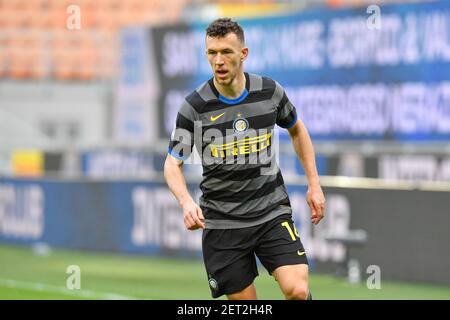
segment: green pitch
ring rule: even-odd
[[[154,258],[130,255],[101,254],[97,253],[61,250],[54,250],[48,255],[38,256],[29,247],[17,247],[0,245],[0,299],[176,299],[211,299],[202,262],[189,260]],[[382,281],[380,290],[368,290],[365,285],[350,285],[343,279],[327,275],[320,275],[312,273],[310,277],[310,285],[315,299],[450,299],[450,287],[444,287]],[[255,282],[259,299],[283,299],[277,284],[263,268]],[[66,281],[71,274],[65,273],[70,265],[78,265],[81,272],[80,290],[66,290]]]

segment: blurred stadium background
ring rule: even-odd
[[[264,0],[257,1],[157,0],[0,0],[0,299],[210,299],[209,290],[201,259],[201,232],[185,232],[179,207],[163,182],[162,168],[176,112],[184,95],[211,76],[203,52],[204,28],[215,18],[228,15],[243,24],[250,53],[245,70],[273,77],[284,86],[313,137],[327,202],[327,217],[319,227],[310,226],[305,198],[305,179],[285,132],[280,131],[280,163],[291,197],[295,221],[311,262],[311,285],[315,299],[450,299],[450,1]],[[262,269],[256,283],[262,299],[282,299],[275,282]],[[190,190],[198,196],[201,167],[187,164],[185,170]],[[71,264],[81,268],[81,290],[70,290],[65,287]],[[377,272],[381,272],[381,289],[369,289]]]

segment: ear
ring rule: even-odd
[[[246,47],[244,47],[243,49],[242,47],[241,54],[241,61],[243,61],[247,58],[249,51],[250,50]]]

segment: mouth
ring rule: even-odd
[[[226,75],[228,74],[228,71],[224,70],[216,70],[216,74],[219,78],[223,78],[227,76]]]

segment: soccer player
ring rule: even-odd
[[[313,146],[309,134],[281,85],[270,78],[244,72],[243,64],[249,53],[244,41],[244,32],[239,24],[227,18],[220,18],[211,23],[206,30],[206,54],[214,75],[185,98],[177,116],[176,125],[169,144],[169,153],[165,161],[164,172],[166,182],[182,208],[186,228],[190,230],[203,229],[202,242],[203,256],[212,297],[216,298],[226,294],[228,299],[257,299],[253,281],[258,274],[255,253],[267,271],[276,279],[286,299],[311,299],[308,284],[308,260],[292,218],[292,209],[280,170],[274,161],[273,142],[273,127],[277,125],[288,130],[294,148],[305,170],[308,183],[307,199],[311,212],[311,221],[316,226],[324,216],[325,199],[320,185]],[[202,157],[203,180],[200,186],[202,193],[198,206],[189,193],[182,171],[183,161],[190,157],[194,144]]]

